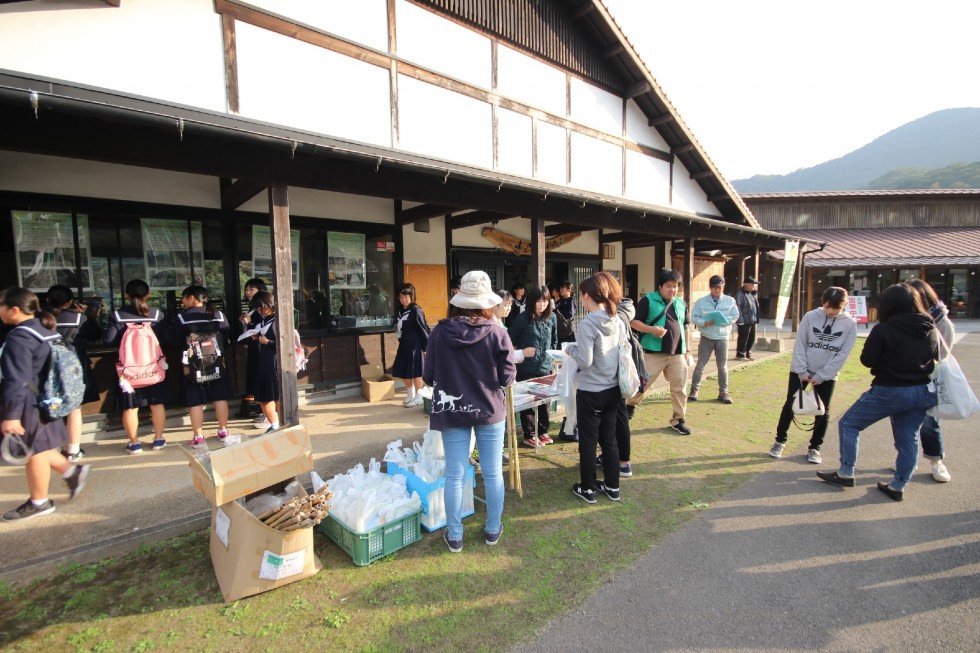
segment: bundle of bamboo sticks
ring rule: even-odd
[[[333,495],[325,486],[315,493],[301,497],[295,497],[285,502],[279,507],[258,515],[257,518],[268,526],[285,532],[316,526],[327,516]]]

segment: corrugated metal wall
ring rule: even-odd
[[[561,2],[537,0],[412,0],[414,3],[451,17],[534,54],[567,70],[612,89],[623,91],[627,83],[601,56],[596,46],[570,15],[571,11],[582,4],[565,0]]]
[[[760,202],[745,200],[764,228],[774,230],[880,228],[919,227],[980,227],[980,202],[943,200],[927,201],[841,202]]]

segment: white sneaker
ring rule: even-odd
[[[822,457],[819,451],[820,450],[812,449],[808,449],[807,459],[809,463],[816,464],[822,464]]]
[[[781,458],[786,445],[777,441],[772,446],[769,451],[769,455],[774,458]]]
[[[413,405],[413,403],[412,403],[418,395],[416,395],[412,397],[405,396],[407,397],[403,400],[403,404],[405,407],[409,407]]]
[[[428,386],[424,386],[422,389],[417,391],[417,396],[421,396],[425,399],[432,399],[432,388]]]
[[[271,424],[266,417],[261,421],[257,421],[253,423],[253,428],[257,430],[267,431],[271,425]]]
[[[934,462],[931,466],[931,473],[933,478],[936,482],[945,483],[951,481],[951,475],[944,464],[941,460]]]
[[[406,407],[415,407],[424,405],[424,400],[422,396],[417,394],[410,402],[406,404]]]

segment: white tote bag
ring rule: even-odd
[[[812,387],[802,388],[795,393],[793,401],[793,411],[794,415],[807,416],[817,416],[825,414],[825,408],[819,396],[815,392]]]
[[[940,334],[940,346],[943,350],[944,355],[936,365],[932,378],[937,398],[936,406],[927,410],[928,414],[938,419],[965,419],[980,409],[980,403],[969,384],[958,363],[951,353],[949,348]]]

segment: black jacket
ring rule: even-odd
[[[873,384],[885,386],[911,386],[928,384],[939,354],[937,332],[933,320],[926,314],[898,314],[875,326],[868,336],[860,357],[862,364],[870,369],[874,377]]]

